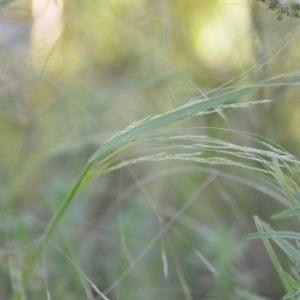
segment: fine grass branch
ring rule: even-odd
[[[109,160],[115,156],[118,152],[129,146],[132,142],[142,138],[143,135],[157,129],[178,121],[186,119],[191,117],[196,116],[202,112],[217,108],[219,106],[256,91],[269,86],[276,82],[299,74],[298,71],[283,74],[255,84],[240,88],[236,90],[204,100],[196,101],[189,104],[163,114],[147,118],[138,122],[133,123],[122,131],[114,135],[109,141],[105,143],[91,156],[77,180],[67,196],[61,204],[58,210],[51,220],[37,248],[31,257],[28,264],[23,273],[22,279],[18,287],[14,292],[11,299],[20,299],[22,290],[23,290],[36,262],[41,255],[44,248],[61,218],[78,190],[86,183],[85,179],[94,163],[96,162],[105,169]]]
[[[300,162],[291,155],[264,142],[263,144],[268,150],[257,149],[249,147],[245,147],[207,136],[195,135],[185,135],[175,136],[165,136],[143,139],[139,140],[145,147],[142,148],[146,154],[143,157],[143,152],[139,150],[140,157],[130,158],[134,151],[130,148],[122,153],[122,162],[118,163],[110,161],[104,166],[102,161],[98,164],[93,165],[89,173],[85,178],[82,185],[91,180],[106,173],[131,165],[146,161],[150,162],[169,161],[167,160],[188,161],[210,165],[227,165],[240,167],[249,170],[253,170],[265,174],[274,175],[274,167],[273,160],[276,159],[281,162],[291,163],[298,165]],[[255,139],[256,142],[261,143],[259,139]],[[253,167],[253,162],[257,164]],[[251,161],[252,165],[247,163]],[[270,178],[265,175],[265,178]]]

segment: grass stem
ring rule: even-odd
[[[31,273],[37,260],[43,252],[44,248],[52,234],[56,226],[69,205],[74,196],[80,187],[81,183],[90,169],[93,162],[88,162],[81,173],[76,182],[62,203],[57,212],[50,222],[37,248],[31,257],[27,266],[24,272],[23,271],[22,281],[19,288],[14,292],[11,298],[12,300],[16,300],[20,298],[21,294],[22,287],[26,284]]]

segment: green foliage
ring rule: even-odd
[[[267,8],[275,12],[278,20],[282,20],[284,15],[285,15],[298,18],[300,17],[300,5],[298,1],[296,0],[288,0],[284,1],[274,0],[259,0],[266,4]]]
[[[255,222],[259,232],[247,235],[245,238],[249,240],[254,239],[262,239],[277,271],[286,290],[286,294],[283,299],[300,299],[300,287],[299,266],[300,256],[299,243],[297,241],[298,249],[287,240],[290,239],[300,241],[300,235],[298,232],[290,231],[280,231],[272,229],[270,225],[262,221],[257,217],[255,217]],[[278,166],[278,163],[275,163],[276,167],[275,180],[269,181],[282,189],[293,206],[293,208],[274,215],[273,218],[280,219],[289,218],[297,215],[299,222],[299,201],[296,202],[292,196],[294,192],[290,186],[287,179],[283,175],[281,170]],[[288,272],[284,271],[279,259],[275,253],[268,239],[270,239],[281,248],[293,265],[292,272]]]
[[[1,0],[0,2],[0,6],[4,6],[13,2],[15,0]]]

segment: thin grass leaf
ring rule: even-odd
[[[272,261],[275,267],[283,285],[287,293],[291,292],[287,283],[283,275],[282,274],[283,269],[278,258],[273,249],[268,239],[264,238],[263,237],[263,242]],[[264,232],[263,224],[261,220],[256,216],[254,216],[255,225],[256,225],[258,232],[259,230],[258,234],[268,233],[269,232]]]
[[[278,181],[266,175],[262,174],[261,177],[264,181],[268,183],[281,191],[283,191],[283,190],[282,186],[278,183]]]
[[[300,214],[300,208],[298,207],[299,208],[295,208],[283,211],[283,212],[276,214],[271,217],[273,219],[284,219],[296,216],[299,216]]]
[[[283,297],[283,300],[286,300],[291,299],[297,297],[299,297],[296,299],[299,299],[300,294],[300,290],[296,290],[298,291],[294,291],[287,294]]]
[[[292,190],[288,184],[282,171],[280,167],[277,159],[274,159],[274,163],[275,169],[277,176],[278,179],[281,186],[282,186],[283,190],[291,204],[293,205],[291,206],[296,206],[295,200],[292,194],[291,190]]]
[[[294,291],[298,289],[299,289],[299,284],[291,275],[286,272],[282,270],[281,272],[281,276],[284,278],[285,282],[288,287],[290,291]]]
[[[185,279],[180,266],[178,265],[177,264],[176,268],[179,279],[183,292],[184,296],[186,300],[192,300],[191,292],[189,287]]]
[[[266,298],[264,298],[249,292],[244,290],[238,289],[236,289],[236,292],[238,296],[239,296],[241,300],[266,300]]]
[[[87,284],[88,282],[92,288],[93,288],[94,292],[101,296],[101,299],[106,300],[110,300],[91,280],[81,269],[80,267],[75,264],[71,257],[67,254],[54,243],[51,240],[50,243],[65,259],[69,262],[71,266],[75,268],[79,275],[80,274],[84,280],[86,280]]]
[[[295,200],[299,203],[300,203],[300,195],[297,193],[293,192],[293,196]]]
[[[174,233],[191,249],[200,260],[214,276],[219,277],[220,275],[218,271],[206,257],[192,245],[191,244],[179,231],[174,228],[171,228]]]
[[[299,256],[294,268],[294,273],[299,274],[300,270],[300,256]]]
[[[272,232],[259,232],[251,234],[249,234],[244,237],[247,240],[258,239],[273,238],[271,239],[281,238],[292,239],[296,240],[300,240],[300,234],[295,232],[287,231],[276,231]]]
[[[299,260],[300,254],[297,248],[292,245],[291,243],[284,239],[280,238],[275,238],[277,239],[273,239],[273,240],[277,246],[279,246],[284,253],[295,263]],[[263,221],[261,221],[261,224],[264,230],[268,232],[274,232],[274,230],[270,225]]]
[[[284,190],[280,183],[276,180],[264,174],[261,174],[262,179],[276,188],[284,193]],[[300,202],[300,195],[299,195],[296,193],[292,191],[291,192],[293,197],[299,204]]]

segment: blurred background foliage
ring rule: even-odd
[[[65,1],[61,0],[12,0],[0,2],[0,137],[0,197],[1,201],[0,262],[0,299],[7,299],[20,283],[21,273],[51,217],[90,155],[115,132],[144,117],[168,111],[190,101],[231,88],[252,83],[300,67],[298,19],[286,18],[280,22],[260,2],[248,0],[158,0]],[[248,299],[243,291],[259,294],[264,299],[280,299],[284,290],[261,242],[245,242],[240,237],[255,230],[252,218],[255,214],[266,220],[283,207],[271,197],[272,188],[264,184],[257,173],[230,167],[213,168],[184,162],[145,163],[113,172],[93,181],[77,195],[43,255],[22,295],[23,299],[101,299],[88,282],[87,278],[112,299]],[[300,158],[300,110],[297,83],[289,82],[250,95],[246,100],[272,99],[273,103],[199,116],[164,129],[164,133],[175,132],[207,135],[246,146],[263,147],[238,131],[243,131],[262,136],[277,143],[295,156]],[[161,235],[160,232],[184,204],[191,199],[191,203]],[[201,192],[198,188],[211,176],[215,176],[211,184]],[[149,146],[143,145],[134,152],[137,157]],[[285,228],[296,226],[290,222],[282,223]]]

